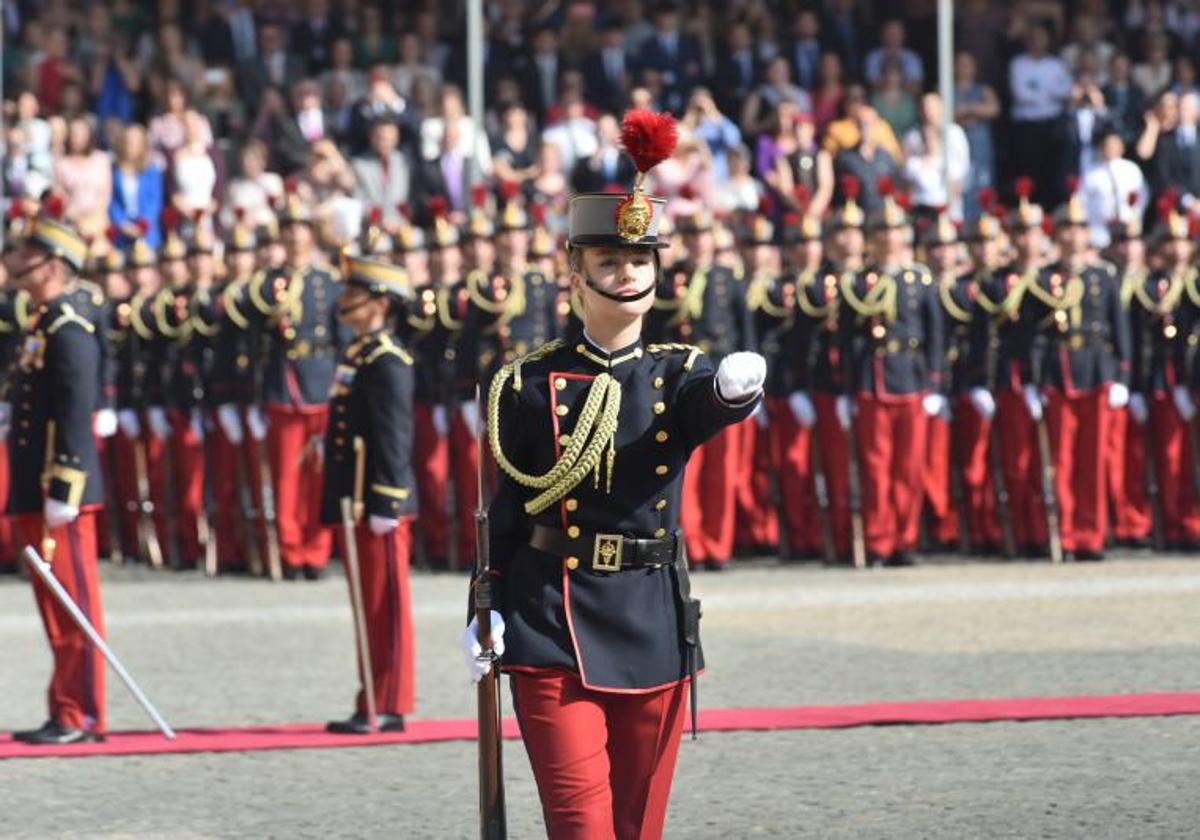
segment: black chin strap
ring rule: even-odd
[[[595,292],[605,298],[620,303],[634,302],[642,299],[654,292],[656,283],[652,282],[645,290],[629,295],[621,295],[604,290],[589,276],[585,274],[584,277],[586,285]]]

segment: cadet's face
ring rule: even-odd
[[[188,266],[194,276],[206,279],[212,276],[213,269],[213,262],[211,254],[205,253],[198,253],[188,257]]]
[[[494,267],[496,251],[495,247],[491,240],[480,237],[471,240],[470,247],[473,267],[489,272]]]
[[[779,251],[775,245],[760,245],[755,246],[750,252],[750,260],[755,271],[766,274],[778,274],[780,265]]]
[[[509,265],[524,260],[528,251],[528,234],[522,230],[505,231],[498,239],[499,252],[502,259]]]
[[[1022,259],[1031,260],[1040,257],[1043,247],[1043,234],[1040,227],[1031,227],[1023,230],[1016,236],[1017,249]]]
[[[37,248],[22,247],[18,261],[20,274],[17,278],[17,285],[28,293],[31,303],[36,306],[54,298],[61,290],[61,268],[58,260],[48,258],[46,253]]]
[[[1071,225],[1062,229],[1059,239],[1060,246],[1066,253],[1079,254],[1086,250],[1088,245],[1088,229],[1081,225]]]
[[[463,261],[462,254],[458,247],[447,247],[438,249],[434,252],[432,258],[433,270],[439,282],[446,283],[456,281],[461,273]]]
[[[284,226],[283,237],[289,256],[293,257],[300,256],[305,256],[312,243],[312,229],[306,224],[297,223]]]
[[[380,315],[386,311],[386,301],[372,295],[365,289],[357,285],[345,284],[338,301],[338,319],[356,333],[360,334],[369,330],[376,322]]]
[[[931,256],[934,263],[934,268],[940,272],[950,271],[957,266],[957,245],[937,245],[930,249]]]
[[[588,287],[588,281],[606,293],[630,298],[654,286],[657,278],[657,267],[651,248],[623,248],[590,247],[582,249],[582,274],[577,271],[571,274],[572,289],[581,297],[588,317],[625,319],[644,316],[652,306],[654,298],[653,292],[635,300],[615,301],[604,297]]]
[[[852,256],[856,257],[861,255],[865,248],[865,239],[861,230],[857,228],[847,227],[839,231],[837,235],[837,244],[843,255]]]
[[[1168,242],[1167,249],[1168,259],[1172,260],[1175,265],[1180,266],[1188,264],[1190,262],[1194,249],[1191,241],[1186,239],[1173,239]]]
[[[712,263],[715,253],[715,243],[711,231],[702,231],[695,233],[689,233],[684,236],[684,243],[690,258],[695,264],[702,266]]]
[[[171,284],[178,284],[186,281],[188,275],[187,266],[184,260],[178,259],[173,259],[162,262],[163,273]]]
[[[428,285],[430,279],[429,274],[429,266],[430,262],[428,252],[424,250],[406,251],[397,259],[397,263],[403,266],[409,274],[412,281],[415,285],[421,286]]]
[[[230,271],[233,276],[239,278],[243,278],[249,276],[254,270],[257,263],[257,259],[255,253],[251,251],[239,251],[230,253],[229,258]]]

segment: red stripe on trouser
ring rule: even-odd
[[[836,417],[836,395],[815,392],[813,399],[817,415],[816,444],[820,449],[823,469],[829,497],[835,547],[839,556],[849,556],[851,542],[849,436]]]
[[[241,511],[238,481],[239,460],[244,471],[246,462],[239,446],[231,442],[214,416],[205,444],[210,448],[209,466],[211,471],[208,477],[213,499],[215,521],[211,525],[217,544],[217,560],[219,570],[245,569],[247,560],[242,542],[244,535],[239,519],[250,515],[249,511]]]
[[[449,515],[447,509],[447,485],[449,468],[448,439],[438,434],[433,422],[433,406],[418,402],[414,406],[414,438],[412,459],[417,486],[419,510],[418,524],[426,561],[446,561],[449,556]]]
[[[738,473],[735,486],[736,514],[735,541],[737,545],[752,548],[776,545],[779,539],[778,518],[771,487],[771,478],[777,462],[773,449],[773,423],[765,429],[753,420],[740,425],[742,455],[738,463]]]
[[[1171,542],[1200,540],[1200,506],[1197,502],[1191,461],[1198,455],[1192,451],[1187,427],[1170,396],[1166,394],[1152,398],[1150,409],[1150,421],[1153,425],[1156,463],[1164,521],[1164,537]]]
[[[864,526],[868,553],[884,558],[900,550],[914,550],[918,539],[927,419],[919,398],[900,402],[885,402],[868,395],[861,395],[858,402],[857,434],[862,460]]]
[[[646,694],[605,693],[585,689],[576,674],[549,671],[511,674],[515,710],[538,788],[549,840],[595,840],[606,837],[621,840],[648,840],[661,837],[681,734],[686,702],[685,684]]]
[[[368,641],[372,670],[371,684],[374,690],[377,712],[384,714],[410,714],[414,709],[414,645],[409,577],[409,565],[411,549],[411,518],[403,518],[394,531],[385,535],[374,535],[365,522],[355,527]],[[360,690],[356,696],[356,710],[366,712],[365,698]],[[344,532],[338,528],[337,540],[344,557]]]
[[[685,473],[681,519],[690,558],[693,562],[713,560],[723,563],[728,562],[732,554],[736,508],[735,497],[735,480],[739,455],[739,427],[735,425],[724,429],[693,452]]]
[[[451,410],[449,457],[454,484],[455,502],[455,518],[457,525],[457,568],[470,568],[475,563],[475,536],[474,513],[477,501],[477,464],[480,453],[474,436],[459,412]]]
[[[774,453],[773,461],[777,471],[788,554],[796,555],[821,549],[819,513],[814,490],[812,453],[813,431],[797,422],[786,397],[770,397],[767,402],[771,446]]]
[[[189,413],[173,410],[168,413],[172,430],[170,441],[174,472],[175,525],[178,537],[181,560],[187,566],[193,566],[200,560],[201,552],[199,533],[199,519],[204,503],[204,441],[192,426]]]
[[[1077,396],[1067,396],[1057,389],[1049,391],[1046,408],[1046,418],[1055,465],[1055,484],[1058,497],[1061,536],[1064,550],[1102,551],[1107,530],[1107,498],[1105,482],[1105,444],[1109,439],[1108,420],[1111,410],[1108,406],[1107,387],[1084,392]]]
[[[266,410],[268,422],[267,443],[276,500],[276,513],[282,565],[295,568],[302,566],[324,567],[328,562],[333,536],[331,530],[320,523],[320,510],[323,472],[320,460],[310,443],[314,438],[323,441],[329,411],[325,408],[302,412],[285,406],[267,405]]]
[[[1001,444],[1003,469],[1015,542],[1019,547],[1044,546],[1047,541],[1046,518],[1041,496],[1041,467],[1037,445],[1037,429],[1020,392],[1002,390],[996,394],[997,412],[995,420],[999,425],[999,437]]]
[[[9,494],[10,482],[9,459],[6,445],[0,445],[0,569],[15,568],[19,562],[17,554],[19,549],[15,541],[16,534],[12,518],[4,513],[7,509]]]
[[[47,692],[50,717],[65,726],[103,732],[107,724],[104,659],[48,589],[35,577],[32,582],[35,598],[53,656],[53,671]],[[96,549],[95,511],[85,511],[71,524],[54,529],[51,534],[57,545],[51,561],[53,574],[100,634],[105,634]],[[17,517],[17,529],[23,544],[42,546],[44,520],[40,514]]]
[[[996,502],[989,452],[992,421],[983,418],[965,395],[956,401],[952,433],[954,438],[962,480],[968,519],[968,530],[971,546],[976,549],[999,546],[1002,538],[997,517]]]
[[[1121,409],[1110,412],[1109,433],[1105,449],[1108,499],[1113,515],[1113,535],[1119,539],[1143,539],[1151,533],[1153,522],[1145,480],[1146,476],[1145,425],[1134,421],[1128,409]]]
[[[929,536],[934,542],[944,544],[957,542],[958,536],[958,523],[951,490],[952,444],[952,425],[940,417],[927,418],[926,454],[922,476],[925,504],[929,512]]]

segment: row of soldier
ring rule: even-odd
[[[770,361],[766,403],[753,422],[731,428],[696,452],[687,474],[681,511],[691,562],[717,570],[738,552],[890,565],[911,563],[919,548],[1098,559],[1109,540],[1190,548],[1200,537],[1200,514],[1192,449],[1199,293],[1192,264],[1192,231],[1168,198],[1147,249],[1136,220],[1116,221],[1109,263],[1091,249],[1082,209],[1074,198],[1046,220],[1022,182],[1012,213],[989,198],[984,216],[964,231],[939,214],[914,227],[901,196],[882,183],[882,210],[866,219],[848,178],[843,203],[824,220],[762,208],[725,226],[702,210],[676,219],[648,329],[650,341],[696,345],[717,361],[735,350],[757,349]],[[340,355],[350,338],[335,315],[339,271],[318,247],[310,209],[290,192],[278,210],[278,225],[252,228],[238,220],[218,243],[206,219],[165,219],[166,237],[157,253],[138,238],[93,260],[89,280],[76,281],[70,300],[104,339],[101,398],[94,420],[109,494],[100,526],[101,553],[179,567],[318,577],[329,559],[333,538],[319,518],[323,439]],[[416,362],[411,437],[422,558],[433,569],[471,565],[478,415],[473,394],[502,364],[578,327],[554,240],[541,214],[504,189],[496,197],[479,190],[461,226],[441,205],[422,208],[427,225],[416,227],[405,213],[384,231],[380,212],[365,220],[359,249],[404,268],[414,292],[395,320],[394,333]],[[20,293],[6,289],[1,304],[4,369],[15,356],[28,315]],[[6,245],[18,244],[23,218],[14,217]]]

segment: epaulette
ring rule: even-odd
[[[398,356],[406,365],[413,365],[413,360],[410,354],[402,347],[396,344],[389,335],[383,334],[380,339],[378,345],[373,348],[368,354],[364,360],[364,365],[369,365],[382,356],[390,354]]]
[[[1097,265],[1112,277],[1118,276],[1119,271],[1118,267],[1110,261],[1101,259],[1097,261]]]
[[[267,272],[259,269],[250,279],[247,284],[248,292],[251,301],[255,308],[259,310],[262,315],[270,316],[274,313],[275,307],[267,302],[262,293],[268,278]]]
[[[696,359],[704,353],[699,347],[690,344],[676,343],[660,343],[647,345],[647,351],[653,353],[678,352],[686,352],[688,355],[682,368],[686,371],[690,371],[694,365]]]
[[[97,307],[103,306],[105,300],[105,296],[103,291],[99,285],[92,281],[82,278],[74,278],[68,286],[67,291],[81,290],[89,296],[91,304]]]
[[[466,289],[471,302],[489,314],[503,314],[507,309],[507,301],[494,302],[488,299],[481,291],[481,285],[488,280],[482,271],[476,269],[468,274],[466,281]]]
[[[531,351],[515,359],[503,367],[512,370],[512,382],[514,390],[520,391],[522,383],[521,368],[523,364],[538,360],[547,356],[564,346],[565,342],[561,339],[554,339]]]
[[[51,323],[46,330],[46,335],[53,335],[65,325],[71,323],[75,323],[84,328],[87,333],[94,333],[95,329],[94,325],[86,319],[79,315],[69,303],[63,303],[61,312]]]

